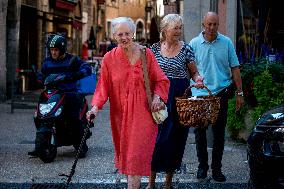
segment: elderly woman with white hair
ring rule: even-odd
[[[175,171],[180,169],[188,133],[188,127],[185,127],[180,124],[177,112],[175,97],[179,97],[182,96],[186,89],[190,84],[190,77],[196,82],[196,87],[200,88],[203,87],[203,77],[200,76],[196,68],[194,55],[189,45],[182,41],[180,39],[182,33],[183,21],[182,17],[177,14],[167,14],[162,20],[160,26],[161,38],[160,42],[153,44],[151,48],[160,66],[170,81],[170,87],[168,97],[167,106],[169,114],[168,118],[158,127],[158,134],[151,165],[152,172],[148,188],[155,188],[155,180],[157,172],[166,172],[165,189],[172,188],[172,179]]]
[[[136,189],[140,188],[141,176],[149,176],[151,171],[151,161],[157,134],[157,126],[152,117],[151,111],[157,111],[163,108],[168,96],[169,81],[159,66],[154,55],[150,49],[146,49],[146,57],[150,83],[151,89],[153,96],[151,107],[148,106],[143,74],[141,56],[141,46],[133,41],[136,28],[132,19],[125,17],[118,17],[112,21],[112,30],[114,39],[117,41],[118,46],[105,54],[102,62],[101,73],[92,101],[92,108],[87,114],[87,119],[90,119],[91,114],[96,115],[99,109],[109,100],[110,106],[110,119],[115,152],[115,165],[121,174],[127,175],[128,189]]]

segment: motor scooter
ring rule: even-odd
[[[29,153],[29,155],[35,156],[40,158],[44,163],[48,163],[53,162],[57,155],[57,148],[63,146],[68,146],[73,145],[76,150],[78,150],[83,136],[84,130],[87,126],[88,122],[86,118],[86,113],[88,110],[88,104],[86,98],[82,98],[82,101],[80,107],[80,125],[73,126],[70,122],[70,117],[68,117],[68,110],[66,107],[66,91],[61,90],[58,86],[60,83],[65,82],[66,75],[62,74],[52,74],[46,78],[44,82],[44,90],[40,95],[36,110],[34,114],[34,121],[36,128],[35,151]],[[85,142],[82,147],[79,157],[85,157],[86,152],[88,151],[88,147]],[[88,130],[87,139],[91,136],[90,130]],[[88,129],[90,126],[88,124]]]

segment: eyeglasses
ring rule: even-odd
[[[117,33],[116,35],[118,38],[122,38],[123,36],[128,37],[132,37],[132,33],[128,32],[125,32],[121,33]]]

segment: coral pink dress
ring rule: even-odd
[[[92,105],[96,105],[100,110],[109,98],[110,106],[110,114],[112,134],[115,152],[115,165],[121,174],[134,175],[149,176],[151,169],[151,160],[157,134],[157,127],[148,108],[147,98],[145,88],[142,66],[142,61],[138,60],[135,64],[131,65],[126,55],[121,47],[117,47],[105,55],[103,59],[100,78],[98,82],[97,87],[92,100]],[[169,81],[159,66],[151,50],[147,49],[146,52],[147,63],[150,81],[150,87],[152,92],[159,95],[165,102],[167,101],[169,86]]]

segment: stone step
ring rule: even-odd
[[[35,109],[40,95],[40,92],[38,91],[29,91],[31,92],[26,92],[22,94],[17,94],[13,95],[11,99],[8,103],[12,104],[11,105],[11,113],[14,113],[14,110],[17,109]]]

